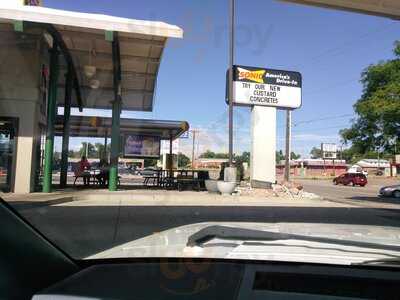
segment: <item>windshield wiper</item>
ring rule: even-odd
[[[208,226],[189,236],[187,243],[187,246],[201,246],[211,240],[216,238],[229,240],[250,241],[265,241],[288,240],[298,240],[339,245],[360,247],[365,248],[380,249],[385,250],[400,251],[400,246],[388,245],[354,241],[320,237],[308,236],[293,234],[280,233],[258,230],[248,229],[218,225],[211,225],[213,226]]]

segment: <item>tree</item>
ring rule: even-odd
[[[56,161],[62,160],[61,159],[61,152],[55,151],[53,155],[53,159]]]
[[[281,161],[285,160],[286,156],[284,155],[282,150],[278,150],[280,151],[276,151],[276,163],[279,164],[281,163]],[[294,153],[296,152],[291,152],[291,160],[299,159],[301,156],[301,155]]]
[[[322,158],[322,150],[319,148],[315,147],[314,146],[310,152],[311,158],[313,159],[317,159]]]
[[[209,150],[207,150],[207,151],[203,153],[198,157],[203,158],[215,158],[215,153]]]
[[[395,44],[394,54],[395,58],[391,60],[384,61],[366,68],[362,73],[361,82],[363,85],[363,91],[360,99],[354,105],[354,110],[357,116],[353,121],[351,127],[340,131],[340,134],[345,144],[351,144],[352,153],[362,155],[379,151],[383,155],[389,153],[393,153],[398,146],[400,133],[400,43],[398,40]]]
[[[236,155],[235,153],[234,159],[235,161],[239,160],[243,163],[248,163],[246,164],[250,165],[250,152],[246,151],[245,151],[240,155]]]
[[[285,160],[285,155],[284,155],[282,150],[278,150],[280,151],[276,151],[276,162],[278,165],[281,161]]]
[[[95,143],[95,145],[94,146],[98,156],[98,158],[102,159],[107,157],[107,151],[106,153],[104,144],[100,143]]]
[[[180,152],[178,154],[178,166],[181,167],[185,167],[189,165],[190,165],[191,161],[189,157],[188,157],[184,154]]]
[[[157,161],[159,160],[152,158],[145,158],[144,161],[144,165],[145,169],[147,167],[156,167],[157,165]]]
[[[97,157],[97,152],[95,147],[93,144],[85,142],[82,142],[79,152],[80,156],[86,156],[86,154],[88,158],[90,157],[92,158]]]
[[[291,158],[292,160],[296,160],[302,157],[301,156],[300,154],[297,154],[293,152],[291,152]]]
[[[229,154],[227,153],[215,153],[209,150],[207,150],[207,151],[203,153],[198,157],[203,158],[211,158],[224,159],[229,158]]]
[[[240,155],[234,154],[234,159],[235,165],[237,169],[237,176],[239,181],[241,181],[243,180],[245,175],[243,163],[248,163],[246,164],[250,165],[250,152],[246,152],[246,151]]]

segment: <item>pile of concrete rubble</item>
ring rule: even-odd
[[[249,183],[241,184],[237,189],[237,194],[245,196],[252,196],[257,197],[261,196],[270,197],[283,197],[300,198],[317,199],[321,197],[313,193],[305,192],[302,185],[298,184],[294,182],[280,182],[282,183],[273,184],[271,189],[252,188]]]

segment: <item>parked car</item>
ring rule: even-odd
[[[157,169],[153,167],[149,167],[138,171],[138,175],[145,176],[157,176]]]
[[[138,170],[137,166],[129,166],[127,169],[128,172],[133,175],[137,175],[138,174]]]
[[[122,167],[119,166],[118,169],[118,174],[123,175],[127,175],[131,174],[130,170],[128,168]]]
[[[400,198],[400,183],[399,185],[395,185],[382,187],[379,191],[379,196],[388,197]]]
[[[358,185],[363,187],[364,186],[368,183],[367,178],[364,174],[360,173],[345,173],[333,179],[333,183],[337,185],[340,184],[347,185],[351,184],[354,186]]]

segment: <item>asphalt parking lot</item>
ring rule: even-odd
[[[303,186],[305,190],[319,195],[326,200],[360,206],[366,207],[379,208],[400,209],[400,200],[392,198],[384,198],[378,197],[379,189],[383,186],[398,184],[400,183],[400,179],[394,178],[368,178],[368,184],[364,187],[360,187],[358,186],[354,187],[351,185],[346,186],[342,185],[334,185],[331,180],[294,180]]]

